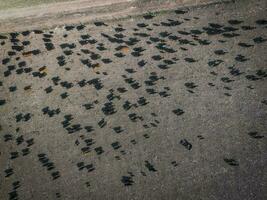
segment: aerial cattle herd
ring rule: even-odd
[[[90,174],[98,170],[98,160],[102,157],[113,157],[118,163],[126,157],[131,157],[130,151],[136,147],[140,142],[142,146],[157,144],[147,142],[157,134],[163,141],[165,136],[161,129],[169,125],[163,119],[173,118],[177,125],[190,118],[188,109],[179,98],[179,91],[188,98],[200,98],[202,90],[212,90],[216,88],[214,95],[221,95],[221,98],[231,98],[239,82],[245,82],[246,90],[254,90],[253,82],[265,81],[267,76],[266,67],[262,66],[257,67],[253,70],[247,70],[242,67],[245,63],[252,61],[254,55],[246,55],[245,51],[266,44],[267,39],[264,34],[260,34],[246,40],[238,39],[244,35],[266,31],[267,23],[266,19],[258,19],[252,23],[237,19],[228,19],[224,23],[204,22],[200,16],[187,16],[189,10],[177,10],[172,13],[172,18],[164,17],[149,13],[127,24],[127,19],[117,24],[113,22],[96,22],[91,25],[67,25],[62,28],[50,30],[37,30],[0,34],[1,69],[0,84],[1,93],[0,97],[1,125],[0,134],[2,146],[12,145],[1,154],[10,161],[6,164],[1,163],[1,170],[5,178],[12,178],[16,172],[16,160],[25,159],[30,155],[35,158],[38,167],[42,166],[53,181],[61,179],[62,175],[61,171],[53,157],[53,153],[45,149],[36,151],[37,147],[36,137],[44,137],[49,131],[54,130],[64,138],[68,136],[75,149],[79,151],[81,157],[87,154],[91,155],[90,160],[82,159],[78,162],[71,164],[81,173],[86,172]],[[119,169],[124,173],[118,180],[122,186],[133,186],[138,173],[142,176],[160,171],[155,163],[148,158],[140,161],[145,168],[135,172]],[[195,144],[206,139],[200,132],[193,141],[189,138],[177,136],[177,144],[187,153],[193,150]],[[188,74],[186,79],[174,77],[189,69],[195,69],[207,74],[205,81],[200,83]],[[10,199],[19,199],[19,189],[22,183],[16,175],[8,195]],[[229,167],[239,167],[238,158],[225,157],[221,161]],[[251,139],[263,139],[264,135],[256,130],[247,130],[247,136]],[[170,158],[169,166],[178,167],[179,161]],[[203,49],[208,49],[211,53],[205,57],[201,56]],[[266,107],[267,99],[261,98],[258,102]],[[231,52],[231,45],[240,50],[240,52]],[[85,181],[86,187],[90,187],[91,182]],[[55,197],[60,198],[62,194],[58,192]],[[26,125],[32,123],[30,127]]]

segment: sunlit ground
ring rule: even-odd
[[[23,7],[32,6],[43,4],[50,3],[58,2],[69,1],[74,1],[72,0],[0,0],[0,10],[2,10],[10,8],[19,8]]]

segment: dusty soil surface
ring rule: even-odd
[[[4,33],[9,32],[14,32],[23,31],[26,29],[30,30],[37,29],[48,29],[62,26],[66,24],[76,23],[88,23],[96,20],[100,21],[105,20],[105,21],[109,20],[127,18],[144,14],[148,12],[155,12],[167,10],[171,10],[180,6],[184,7],[187,6],[198,6],[225,2],[229,2],[232,0],[76,0],[72,1],[67,1],[51,3],[45,3],[34,6],[26,6],[23,8],[16,8],[15,6],[10,9],[0,10],[0,32]]]
[[[73,0],[0,0],[0,10],[10,9],[11,8],[21,8],[26,7],[39,5],[44,4],[54,3],[56,2],[75,1]]]
[[[1,58],[0,79],[0,199],[71,199],[195,199],[207,199],[262,200],[267,198],[266,187],[267,75],[266,63],[267,37],[266,0],[257,0],[178,10],[113,21],[97,21],[88,25],[76,24],[54,29],[14,32],[7,34],[0,34],[0,52]]]

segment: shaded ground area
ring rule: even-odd
[[[11,8],[19,8],[31,6],[35,6],[37,5],[51,3],[67,1],[74,1],[72,0],[0,0],[0,10],[3,10]]]
[[[200,8],[179,10],[158,14],[149,14],[139,17],[107,22],[97,22],[86,25],[71,25],[51,30],[41,30],[27,31],[0,36],[1,49],[0,88],[0,181],[1,199],[198,199],[266,199],[266,121],[267,91],[266,46],[267,36],[266,1],[241,1],[242,3],[214,5]]]

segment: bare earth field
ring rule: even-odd
[[[71,1],[75,1],[73,0],[0,0],[0,10],[3,10],[11,8],[20,8],[24,7],[33,6],[44,4],[59,2]]]

